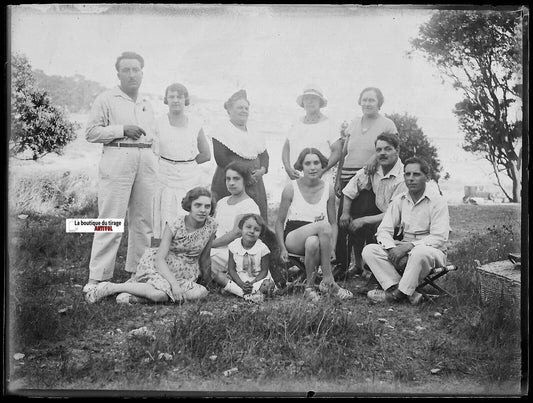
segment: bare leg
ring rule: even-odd
[[[306,278],[308,287],[313,287],[315,282],[316,273],[316,269],[320,261],[320,257],[319,238],[315,235],[308,237],[305,241],[305,254],[304,263],[306,270]]]
[[[124,283],[111,283],[108,289],[108,295],[116,294],[126,292],[134,295],[140,297],[156,302],[163,302],[168,301],[169,297],[166,293],[153,287],[152,285],[145,283],[129,282]]]

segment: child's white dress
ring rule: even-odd
[[[253,281],[261,271],[261,261],[262,257],[267,255],[271,252],[269,249],[259,238],[251,249],[245,249],[242,245],[242,238],[237,238],[228,245],[228,249],[232,252],[236,267],[236,271],[240,278],[244,282],[249,281]],[[253,284],[253,293],[257,292],[261,286],[265,279],[269,279],[273,281],[269,271],[267,275],[264,279]]]

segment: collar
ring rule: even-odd
[[[132,98],[122,91],[118,85],[110,90],[112,95],[117,97],[121,97],[130,101],[135,102]],[[146,97],[140,94],[139,93],[136,103],[140,103],[148,101]]]
[[[400,158],[398,158],[395,164],[391,170],[385,175],[383,174],[383,170],[382,166],[379,166],[377,172],[380,175],[381,179],[387,179],[392,176],[396,178],[402,176],[403,172],[404,166]]]
[[[419,200],[415,203],[412,198],[408,191],[407,191],[402,194],[404,199],[405,198],[415,205],[416,205],[422,202],[426,198],[431,201],[434,197],[435,195],[430,188],[426,182],[426,187],[423,194],[422,195]]]

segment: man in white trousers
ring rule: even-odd
[[[404,178],[408,191],[400,194],[391,201],[376,234],[378,244],[370,244],[365,246],[362,253],[363,260],[370,269],[381,286],[382,290],[370,290],[367,295],[372,301],[393,303],[408,301],[415,305],[421,302],[423,296],[415,290],[433,268],[446,265],[446,244],[450,231],[447,201],[433,188],[425,185],[429,177],[429,166],[423,159],[414,157],[404,161]],[[403,234],[402,240],[394,240],[395,228],[397,233]],[[406,262],[402,276],[397,270],[403,266],[402,261]]]
[[[144,59],[135,52],[124,52],[117,58],[115,66],[120,85],[99,95],[92,106],[86,130],[86,141],[104,144],[99,167],[98,200],[99,219],[118,219],[127,217],[128,233],[128,244],[125,270],[133,274],[143,253],[150,245],[152,234],[152,200],[156,178],[157,160],[152,148],[155,125],[154,113],[149,101],[139,96],[139,90],[143,76]],[[100,282],[111,279],[113,275],[116,257],[122,234],[117,232],[96,232],[94,236],[89,267],[89,280],[84,289],[84,293]]]

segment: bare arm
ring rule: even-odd
[[[197,145],[199,152],[195,159],[197,163],[197,164],[201,164],[210,160],[211,159],[211,155],[209,145],[206,137],[204,133],[203,129],[200,129],[197,139]]]
[[[324,168],[322,173],[326,172],[336,165],[339,161],[341,157],[343,144],[341,139],[339,139],[333,143],[330,148],[331,148],[331,152],[330,157],[329,157],[327,166]]]
[[[286,172],[290,179],[298,179],[300,176],[298,172],[292,167],[290,159],[290,143],[288,139],[286,139],[282,151],[282,161]]]
[[[284,224],[286,219],[289,207],[292,203],[293,195],[294,190],[291,184],[286,185],[282,193],[277,219],[275,225],[275,229],[276,235],[280,249],[281,258],[286,261],[288,257],[283,237],[284,228]]]
[[[261,270],[259,274],[257,276],[252,282],[252,284],[259,281],[263,280],[268,274],[269,269],[270,265],[270,254],[267,254],[261,258]]]

